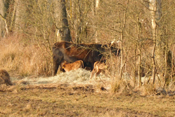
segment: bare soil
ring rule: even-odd
[[[152,96],[142,97],[136,94],[126,95],[121,95],[113,94],[108,91],[103,87],[97,87],[89,84],[83,85],[56,84],[49,84],[43,85],[39,84],[41,85],[9,86],[5,88],[7,89],[1,90],[0,95],[0,116],[4,117],[8,116],[13,117],[18,117],[22,116],[33,117],[39,116],[52,117],[58,116],[63,117],[72,117],[76,116],[87,117],[94,117],[98,116],[103,117],[143,117],[166,116],[175,116],[175,101],[174,96]]]

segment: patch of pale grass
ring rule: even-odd
[[[110,83],[111,79],[106,77],[105,75],[101,74],[97,76],[97,77],[90,80],[90,76],[91,72],[81,68],[77,70],[73,70],[68,72],[63,72],[55,76],[49,77],[43,77],[33,78],[27,77],[21,80],[20,83],[22,83],[23,85],[23,83],[31,85],[36,85],[40,84],[38,85],[47,84],[68,84],[73,85],[77,84],[79,85],[83,84],[81,85],[89,84],[96,85],[99,90],[102,86],[102,90],[101,88],[102,91],[104,87],[104,90],[109,90],[110,88]],[[18,81],[13,81],[16,82]],[[18,82],[17,84],[19,84]]]
[[[90,74],[92,72],[79,68],[81,69],[75,70],[74,70],[67,72],[63,72],[55,76],[49,77],[31,78],[33,79],[29,78],[26,78],[22,80],[26,80],[28,81],[32,83],[30,84],[36,84],[45,83],[43,82],[48,83],[87,83],[89,82]],[[98,77],[102,78],[103,77],[97,76],[98,79]]]

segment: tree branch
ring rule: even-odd
[[[8,30],[6,19],[0,14],[1,19],[3,20],[5,24],[6,33],[8,36],[9,31]]]

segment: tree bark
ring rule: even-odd
[[[160,32],[158,27],[160,27],[161,23],[157,21],[160,20],[161,16],[161,0],[156,0],[156,5],[155,18],[156,24],[158,24],[156,27],[156,34],[157,32],[156,37],[156,48],[155,52],[156,56],[155,55],[158,68],[157,71],[161,80],[163,80],[164,76],[163,78],[164,71],[166,64],[166,63],[163,58],[166,56],[168,56],[163,53],[167,50],[165,50],[166,46],[166,43],[165,45],[166,41],[165,40],[161,40]]]
[[[64,40],[65,41],[71,41],[70,29],[69,28],[67,17],[66,7],[66,3],[65,0],[56,0],[55,2],[54,0],[55,6],[55,15],[56,25],[58,29],[56,33],[57,33],[57,37],[59,37],[60,35],[61,39],[62,40],[58,39],[58,41]]]
[[[15,5],[14,3],[15,6],[13,7],[17,8],[13,10],[16,10],[15,15],[15,21],[14,32],[17,34],[19,34],[21,30],[22,31],[25,27],[25,22],[26,16],[25,18],[26,12],[26,7],[27,7],[24,3],[26,2],[22,0],[15,0]]]
[[[5,25],[4,21],[3,17],[4,19],[5,9],[5,5],[4,0],[0,0],[0,16],[1,14],[0,19],[0,38],[5,36]]]
[[[97,15],[97,11],[99,7],[99,4],[100,0],[95,0],[95,15]],[[96,29],[95,32],[95,42],[98,43],[98,35],[97,37],[98,33]],[[96,25],[96,27],[97,27],[97,26]]]
[[[155,68],[156,70],[155,61],[155,56],[156,42],[156,22],[155,18],[156,6],[156,0],[149,0],[150,4],[149,2],[149,6],[151,17],[152,32],[154,47],[153,45],[152,58],[152,64],[153,68],[152,71],[153,85],[155,82],[155,70],[156,72]]]
[[[158,38],[157,31],[157,26],[156,21],[160,19],[161,15],[161,0],[149,0],[150,4],[149,2],[149,6],[151,17],[152,29],[152,33],[153,37],[154,47],[152,55],[152,59],[153,69],[152,71],[153,83],[155,83],[156,66],[155,63],[156,61],[158,65],[159,74],[162,79],[163,68],[164,70],[164,64],[163,64],[164,62],[162,58],[163,58],[163,55],[162,42],[160,38],[159,36]]]
[[[143,43],[140,42],[140,38],[141,26],[139,20],[139,16],[137,19],[138,24],[137,25],[137,29],[138,35],[137,33],[137,38],[138,42],[137,40],[138,47],[137,45],[138,49],[138,81],[139,87],[142,85],[141,80],[141,44]]]

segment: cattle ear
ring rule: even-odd
[[[64,59],[64,63],[67,63],[66,59],[65,61]]]
[[[65,64],[63,63],[61,63],[61,68],[65,68]]]
[[[61,63],[62,65],[66,64],[66,62],[65,60]]]

